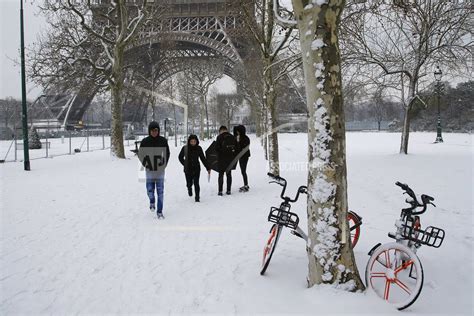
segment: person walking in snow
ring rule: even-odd
[[[223,185],[223,179],[225,173],[226,175],[226,179],[227,189],[226,194],[230,196],[231,192],[232,178],[231,171],[236,168],[236,164],[237,144],[235,137],[229,133],[226,126],[221,126],[219,129],[219,134],[216,139],[216,148],[218,159],[218,168],[219,172],[218,183],[218,195],[222,197]]]
[[[237,143],[239,162],[241,173],[243,178],[244,186],[239,189],[240,192],[248,192],[249,188],[248,183],[248,178],[246,170],[247,170],[247,166],[250,155],[250,140],[246,133],[246,129],[244,125],[239,125],[234,127],[234,135],[236,139]]]
[[[183,166],[186,180],[186,184],[188,191],[188,195],[192,197],[192,187],[194,184],[195,196],[195,202],[200,202],[200,187],[199,182],[201,167],[200,168],[199,158],[208,172],[209,175],[211,171],[203,152],[202,148],[199,145],[199,138],[195,135],[190,135],[188,138],[187,145],[183,146],[179,154],[178,158]]]
[[[147,194],[149,198],[150,205],[149,207],[152,212],[156,211],[158,219],[164,219],[163,213],[164,195],[164,185],[165,169],[168,163],[170,155],[169,147],[166,138],[160,136],[160,128],[158,122],[152,121],[148,127],[149,136],[145,137],[140,144],[138,156],[142,164],[145,169]],[[155,198],[155,188],[156,189],[156,200]],[[155,199],[157,203],[155,207]]]

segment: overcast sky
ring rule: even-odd
[[[4,98],[10,96],[16,98],[21,98],[21,86],[20,67],[13,61],[16,60],[19,64],[20,58],[20,0],[0,0],[0,57],[1,55],[0,71],[1,75],[0,80],[0,98]],[[44,26],[45,22],[44,18],[38,16],[37,1],[28,0],[24,3],[25,31],[25,45],[31,45],[36,39],[37,35]],[[32,82],[27,82],[27,99],[35,99],[42,91],[35,87]]]

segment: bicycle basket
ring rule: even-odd
[[[271,207],[270,213],[269,213],[268,217],[268,221],[271,222],[293,229],[294,229],[298,228],[299,218],[297,214],[274,207]]]
[[[416,228],[412,225],[406,222],[403,226],[403,238],[420,244],[430,246],[435,248],[439,248],[443,242],[445,236],[445,232],[443,229],[431,226],[429,226],[424,230]]]

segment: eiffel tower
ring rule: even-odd
[[[155,88],[163,81],[173,75],[184,70],[194,60],[202,58],[218,60],[224,64],[224,73],[235,80],[237,72],[243,67],[243,61],[249,54],[249,45],[246,40],[244,18],[232,4],[232,0],[168,0],[167,10],[157,19],[147,24],[127,51],[124,57],[135,61],[144,66],[136,70],[144,77],[154,81]],[[64,93],[52,93],[43,95],[40,100],[56,118],[59,124],[65,128],[73,126],[82,120],[84,114],[99,90],[97,83],[92,80],[81,85],[76,91]],[[123,118],[124,122],[143,122],[145,118],[149,99],[146,93],[136,93],[124,91]],[[108,4],[109,0],[94,0],[97,9]],[[128,78],[129,82],[134,82],[132,78]],[[150,89],[150,86],[142,88]]]

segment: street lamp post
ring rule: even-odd
[[[26,85],[25,64],[24,41],[24,30],[23,7],[23,0],[20,0],[20,36],[21,44],[20,42],[21,58],[21,76],[22,98],[22,124],[23,130],[24,164],[24,170],[29,172],[30,168],[29,152],[28,135],[27,110],[26,101]]]
[[[434,72],[435,80],[436,80],[437,100],[438,113],[437,124],[437,136],[435,142],[436,143],[443,143],[442,132],[441,123],[440,108],[440,104],[441,88],[442,82],[441,84],[442,72],[438,65],[435,71]]]

